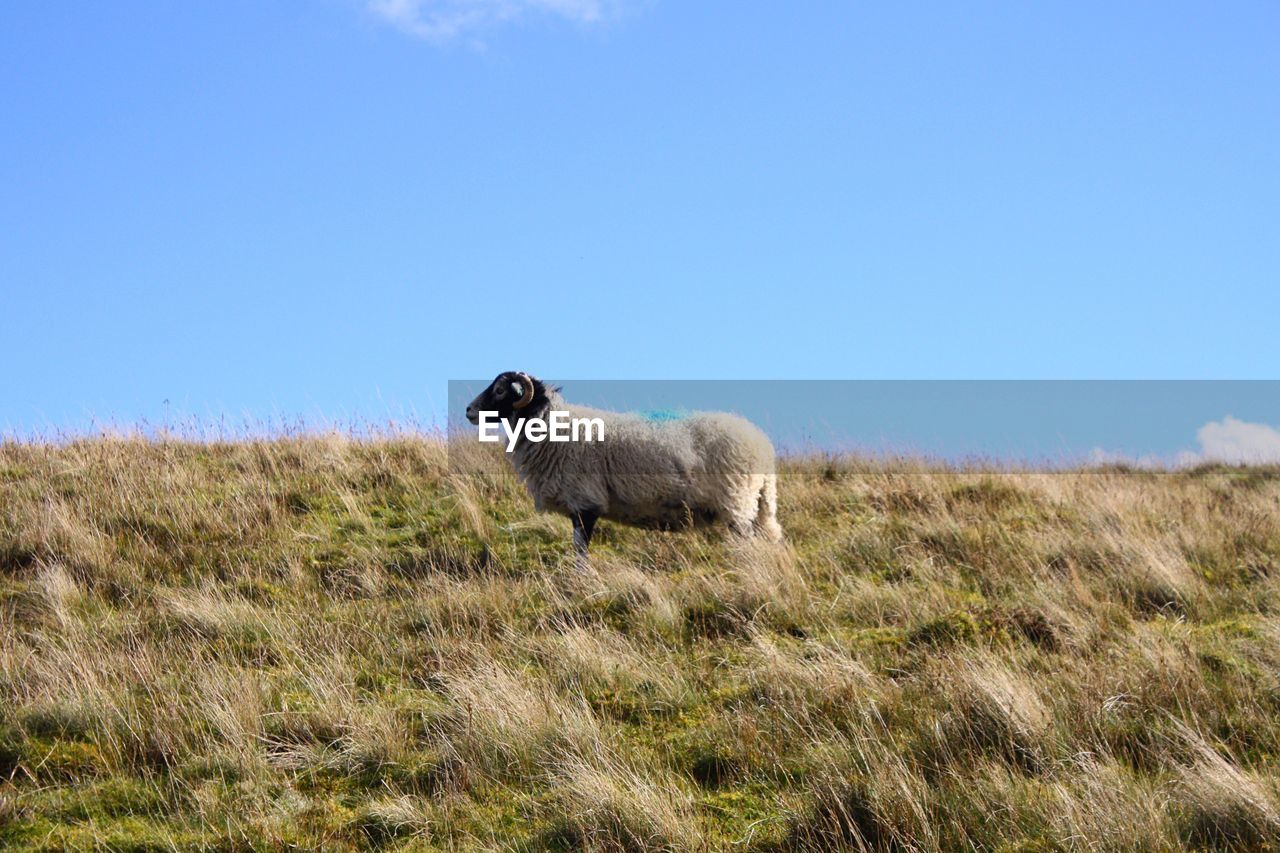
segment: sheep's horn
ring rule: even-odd
[[[516,373],[523,386],[523,394],[519,401],[513,404],[513,408],[517,410],[521,409],[529,405],[532,401],[535,392],[533,380],[526,373]]]

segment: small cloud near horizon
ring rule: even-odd
[[[1218,421],[1212,421],[1201,426],[1196,433],[1199,450],[1183,450],[1171,459],[1154,456],[1134,457],[1096,447],[1089,454],[1089,463],[1098,465],[1121,463],[1145,467],[1188,466],[1206,462],[1252,465],[1280,464],[1280,430],[1267,424],[1246,422],[1229,415]]]
[[[438,43],[473,34],[500,24],[513,22],[529,15],[547,15],[581,25],[599,24],[614,18],[619,10],[620,0],[367,0],[367,8],[377,17],[409,35]]]
[[[1201,448],[1199,455],[1201,460],[1243,464],[1280,464],[1280,430],[1267,424],[1246,422],[1227,415],[1221,422],[1211,422],[1201,427],[1196,434]]]

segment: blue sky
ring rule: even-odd
[[[1280,50],[1280,5],[1257,3],[679,3],[668,0],[481,0],[469,3],[355,0],[71,3],[60,0],[9,0],[0,6],[0,288],[7,330],[0,380],[0,432],[15,433],[163,419],[171,413],[334,420],[435,415],[445,407],[446,380],[513,369],[576,378],[1272,378],[1280,376]]]

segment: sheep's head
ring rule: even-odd
[[[479,423],[479,413],[483,411],[496,412],[499,418],[505,420],[525,417],[541,411],[547,402],[547,388],[541,381],[525,373],[508,371],[498,375],[483,393],[478,395],[466,409],[466,418],[473,424]]]

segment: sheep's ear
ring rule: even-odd
[[[518,379],[512,381],[511,386],[511,392],[518,397],[524,396],[524,387],[522,381]]]

